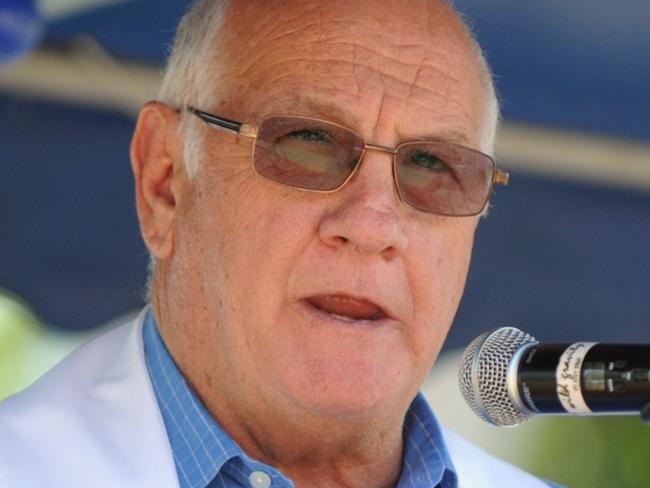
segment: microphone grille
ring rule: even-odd
[[[487,332],[476,338],[465,350],[460,363],[458,380],[460,389],[467,403],[474,412],[484,420],[498,426],[516,426],[529,418],[528,414],[524,412],[515,405],[510,397],[507,386],[508,368],[516,352],[526,345],[537,343],[536,339],[528,334],[514,327],[503,327],[491,332]]]

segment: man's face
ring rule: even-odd
[[[448,218],[420,212],[402,205],[395,190],[390,154],[367,151],[355,177],[341,190],[328,194],[310,193],[280,186],[257,175],[252,168],[250,141],[216,131],[209,131],[204,141],[206,154],[196,177],[176,207],[175,248],[169,264],[169,285],[180,319],[166,333],[170,348],[205,400],[212,389],[241,411],[308,411],[318,415],[351,417],[406,408],[430,369],[451,324],[463,290],[477,218]],[[227,62],[218,67],[224,98],[213,106],[199,108],[254,125],[268,114],[293,114],[326,119],[352,128],[368,142],[388,146],[412,139],[444,139],[478,148],[486,101],[468,38],[446,8],[427,2],[293,2],[291,9],[284,2],[242,2],[227,18],[228,29],[218,51],[228,53]]]

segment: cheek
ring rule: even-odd
[[[309,204],[309,195],[291,190],[267,181],[254,174],[249,174],[242,178],[232,178],[228,181],[214,182],[207,202],[201,202],[204,209],[199,220],[203,246],[209,250],[206,256],[204,281],[209,288],[227,298],[226,302],[230,322],[256,328],[257,333],[278,314],[279,307],[286,299],[286,287],[289,274],[310,242],[315,238],[319,211],[318,206]],[[213,278],[221,282],[214,284]],[[210,229],[209,235],[205,229]]]
[[[417,241],[418,248],[426,250],[413,260],[411,268],[413,272],[410,280],[416,308],[416,333],[418,337],[413,341],[417,354],[437,354],[451,325],[463,292],[471,255],[475,225],[468,222],[451,223],[447,226],[438,226],[428,234],[421,234]]]

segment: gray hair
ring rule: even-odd
[[[480,141],[480,150],[491,155],[494,153],[494,147],[501,114],[499,101],[496,90],[492,71],[485,55],[470,25],[461,12],[456,9],[451,0],[444,0],[447,5],[452,9],[460,21],[472,43],[472,45],[479,68],[479,75],[485,91],[486,101],[485,112]]]
[[[217,99],[219,87],[218,76],[215,76],[216,59],[215,49],[227,11],[233,0],[197,0],[180,21],[174,43],[165,69],[161,86],[158,95],[158,99],[179,108],[194,105],[201,107],[209,107]],[[499,105],[490,68],[481,48],[471,30],[462,16],[450,3],[446,1],[460,19],[473,43],[482,81],[486,91],[486,102],[485,115],[480,142],[482,152],[492,154],[499,120]],[[206,126],[195,117],[189,116],[187,112],[183,112],[179,130],[184,142],[184,150],[183,159],[187,173],[192,178],[196,175],[200,162],[203,158],[203,138]]]
[[[176,37],[169,56],[158,95],[158,99],[178,108],[183,108],[193,104],[199,107],[206,107],[213,103],[217,96],[219,80],[215,78],[215,48],[231,0],[197,0],[182,18],[177,29]],[[181,115],[179,131],[183,139],[183,159],[187,173],[191,178],[197,173],[199,162],[203,159],[202,142],[205,126],[195,117],[190,116],[184,111]]]

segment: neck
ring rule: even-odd
[[[240,415],[230,415],[230,411],[212,410],[213,415],[242,448],[252,457],[275,467],[293,480],[297,487],[338,488],[374,487],[379,488],[396,486],[401,470],[403,446],[402,437],[403,417],[386,427],[386,423],[377,420],[320,418],[308,415],[299,416],[284,416],[277,420],[272,412],[263,413],[248,421]],[[260,418],[267,420],[260,423]]]

